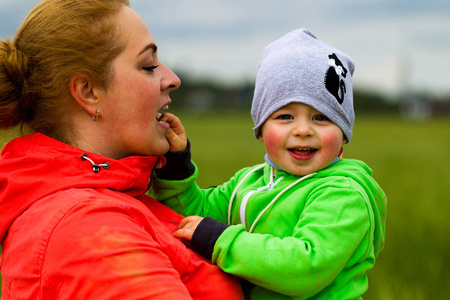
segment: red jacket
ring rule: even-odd
[[[2,290],[2,299],[173,299],[244,299],[238,280],[224,273],[176,239],[172,235],[182,217],[145,194],[151,171],[160,157],[129,157],[118,161],[87,152],[87,157],[97,164],[108,162],[110,168],[101,167],[97,173],[91,168],[92,164],[89,160],[81,160],[84,151],[59,142],[41,134],[34,134],[10,141],[2,151],[0,162],[0,236],[3,248],[0,264],[3,279]]]

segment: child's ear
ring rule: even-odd
[[[91,115],[95,115],[98,107],[99,101],[93,82],[86,76],[82,74],[74,75],[70,81],[69,87],[70,92],[74,100],[87,112]]]
[[[261,132],[258,138],[259,141],[264,142],[264,140],[262,135]]]

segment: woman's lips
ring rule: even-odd
[[[165,130],[166,130],[170,129],[170,124],[165,121],[162,121],[160,120],[163,115],[164,114],[157,113],[156,118],[156,120],[159,126],[163,128]]]
[[[161,121],[161,119],[163,115],[163,113],[159,113],[159,111],[156,115],[156,119],[159,126],[160,126],[165,130],[166,130],[170,129],[170,125],[165,121]],[[165,105],[161,110],[165,110],[169,109],[169,105]]]
[[[164,121],[159,121],[157,122],[160,127],[167,131],[168,129],[169,131],[170,127],[169,123],[168,123]]]

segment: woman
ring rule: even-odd
[[[142,18],[129,7],[128,0],[43,0],[28,16],[12,41],[0,41],[0,128],[7,129],[17,126],[30,133],[10,142],[4,147],[0,161],[0,237],[3,249],[1,266],[3,299],[242,299],[242,292],[238,280],[230,277],[189,249],[172,235],[182,217],[144,194],[153,169],[164,166],[164,154],[169,150],[186,149],[186,139],[181,125],[175,116],[166,113],[163,122],[159,111],[170,104],[169,92],[180,86],[179,78],[158,60],[156,44]]]

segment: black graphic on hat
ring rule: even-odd
[[[344,96],[346,92],[346,88],[344,80],[340,76],[346,78],[347,73],[347,69],[343,65],[341,61],[340,61],[335,53],[328,55],[329,60],[328,63],[330,67],[327,71],[325,77],[325,86],[330,93],[336,98],[339,104],[342,104],[344,100]]]

